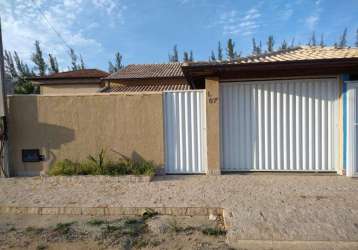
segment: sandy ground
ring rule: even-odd
[[[228,225],[228,239],[232,242],[240,240],[297,241],[333,241],[358,242],[358,180],[340,176],[294,175],[261,174],[257,175],[188,176],[174,176],[156,177],[152,183],[108,183],[104,182],[92,183],[68,183],[64,184],[45,182],[35,178],[0,179],[0,206],[37,206],[56,207],[73,206],[96,207],[100,206],[117,207],[223,207],[225,214],[225,219]]]
[[[155,216],[151,218],[135,217],[102,217],[36,216],[13,215],[0,218],[0,249],[85,249],[200,249],[231,249],[225,242],[225,236],[220,221],[210,221],[205,217],[195,217]],[[209,235],[205,232],[210,229],[219,230],[214,232],[221,232],[213,235]]]

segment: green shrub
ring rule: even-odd
[[[79,166],[79,164],[66,159],[66,160],[56,162],[49,170],[49,173],[47,173],[51,176],[66,175],[73,175],[77,174],[77,169]]]
[[[58,232],[63,235],[67,235],[69,234],[71,230],[71,226],[75,224],[77,222],[68,222],[66,223],[58,223],[55,228],[54,230],[57,232]]]
[[[119,163],[126,166],[127,170],[127,174],[138,175],[145,175],[152,176],[155,174],[155,170],[156,168],[154,164],[152,162],[141,159],[136,161],[122,155],[121,156],[120,160],[119,158]]]
[[[155,173],[155,169],[156,169],[155,165],[151,162],[143,160],[137,161],[124,157],[122,157],[116,162],[110,162],[106,164],[105,163],[105,168],[104,173],[107,175],[144,175],[153,176]]]
[[[104,220],[97,219],[93,219],[89,221],[86,223],[92,226],[101,226],[103,224],[108,223]]]
[[[121,163],[110,162],[105,165],[105,167],[104,174],[107,175],[114,176],[121,175],[125,175],[129,174],[128,169],[128,168],[125,164]]]
[[[143,160],[135,161],[129,158],[123,156],[117,161],[113,162],[105,160],[105,151],[101,150],[99,154],[95,156],[90,155],[86,161],[79,163],[66,159],[66,160],[56,162],[49,170],[48,174],[51,176],[55,176],[62,175],[66,176],[77,175],[108,175],[112,176],[125,175],[143,175],[152,176],[155,174],[156,166],[152,162]]]
[[[89,161],[84,161],[86,162],[80,163],[78,164],[76,172],[76,175],[96,175],[100,174],[100,172],[98,168],[93,163]]]
[[[135,162],[132,166],[132,174],[137,175],[144,175],[153,176],[155,173],[155,166],[152,162],[141,160],[143,161]]]
[[[92,164],[88,162],[83,163],[79,163],[73,162],[67,159],[65,160],[56,162],[49,170],[48,174],[51,176],[58,176],[62,175],[62,176],[83,175],[94,175],[98,172],[95,166]]]

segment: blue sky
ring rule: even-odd
[[[344,28],[348,27],[348,38],[350,45],[354,44],[358,25],[358,0],[293,0],[289,1],[281,0],[253,0],[249,1],[239,0],[50,0],[0,0],[0,8],[3,21],[3,36],[5,49],[12,50],[17,50],[24,60],[29,61],[33,48],[33,44],[36,39],[40,41],[46,53],[53,53],[58,57],[61,67],[65,70],[69,62],[66,43],[83,56],[87,67],[107,70],[109,60],[113,59],[115,51],[119,51],[123,55],[125,64],[138,63],[159,63],[168,61],[168,54],[172,49],[173,45],[177,43],[181,58],[183,50],[193,50],[195,60],[207,60],[212,49],[216,50],[218,40],[224,45],[228,38],[233,38],[236,43],[236,49],[244,55],[251,51],[251,40],[253,36],[265,44],[268,35],[273,35],[277,45],[284,39],[290,43],[294,37],[296,44],[306,44],[314,30],[318,40],[323,32],[326,43],[331,44],[337,41]],[[50,23],[61,35],[65,41],[64,43],[50,27]],[[38,9],[44,13],[47,21],[40,15]]]

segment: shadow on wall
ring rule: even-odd
[[[49,137],[45,136],[43,143],[40,144],[40,149],[42,149],[45,157],[43,163],[41,172],[35,175],[43,175],[48,171],[50,166],[57,160],[55,155],[52,150],[60,149],[61,145],[68,143],[74,140],[75,136],[74,130],[61,126],[43,123],[39,123],[39,130],[44,131],[48,135],[52,135]],[[46,142],[46,138],[48,138],[51,140]]]
[[[140,162],[141,161],[145,161],[147,160],[138,153],[139,152],[133,151],[130,155],[124,154],[114,149],[111,149],[112,152],[120,158],[124,158],[125,160],[125,158]]]
[[[9,135],[11,160],[10,164],[12,176],[37,176],[46,172],[51,164],[56,160],[55,153],[52,151],[60,149],[63,144],[73,141],[75,137],[74,130],[61,126],[39,122],[39,109],[38,105],[40,96],[11,96],[9,103]],[[39,149],[40,154],[44,156],[43,161],[33,162],[23,162],[22,155],[22,149]]]
[[[161,176],[165,175],[165,169],[163,164],[158,164],[145,158],[140,154],[136,151],[131,151],[133,152],[129,155],[120,153],[119,151],[112,149],[110,150],[120,159],[128,159],[132,160],[136,162],[150,162],[154,164],[156,168],[156,172],[155,175],[157,176]]]

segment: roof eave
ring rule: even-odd
[[[291,70],[300,70],[304,69],[310,71],[317,71],[318,74],[320,70],[321,71],[328,70],[333,73],[344,73],[347,71],[358,71],[358,58],[343,58],[339,59],[330,59],[308,60],[285,61],[277,62],[269,62],[247,63],[236,63],[231,64],[227,63],[201,64],[195,64],[186,65],[182,67],[184,75],[189,79],[205,77],[216,76],[221,76],[228,73],[239,73],[272,71],[279,72]]]
[[[141,80],[156,79],[176,79],[185,78],[184,74],[183,76],[167,76],[151,77],[116,77],[110,78],[112,77],[106,77],[102,79],[104,80],[133,80],[133,81],[137,80]]]
[[[67,79],[61,78],[57,78],[59,79],[37,80],[31,80],[31,82],[35,85],[62,85],[81,84],[101,84],[102,82],[101,78],[70,78],[72,79],[66,78]]]
[[[42,81],[61,80],[67,80],[90,79],[96,79],[101,80],[106,78],[104,77],[96,77],[92,76],[94,77],[29,77],[25,80],[41,82]]]

